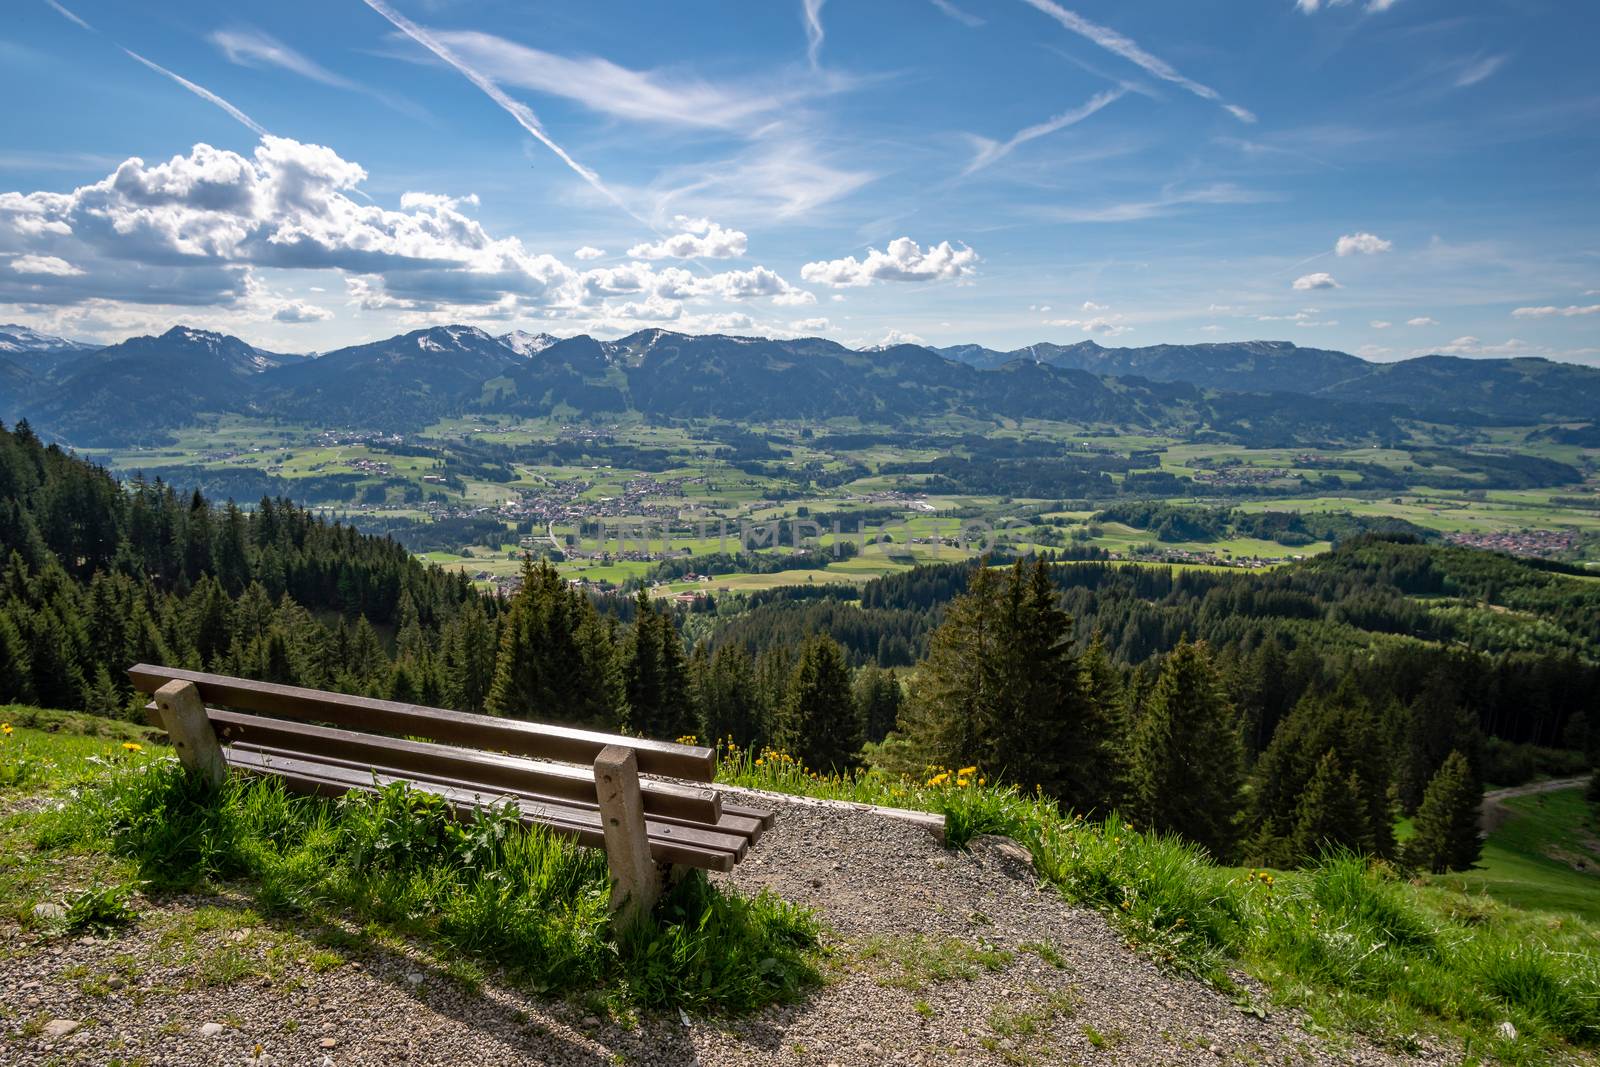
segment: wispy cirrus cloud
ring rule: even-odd
[[[1498,72],[1510,57],[1506,53],[1473,58],[1463,63],[1454,80],[1454,87],[1459,88],[1467,88],[1483,82]]]
[[[131,50],[122,48],[126,54],[148,68],[170,79],[195,95],[214,105],[251,130],[259,137],[265,137],[269,135],[267,130],[249,116],[222,97]]]
[[[597,56],[567,56],[555,54],[475,30],[434,33],[434,38],[494,82],[569,99],[597,113],[632,121],[676,126],[727,129],[748,128],[785,109],[803,93],[799,90],[782,92],[717,85],[679,75],[627,68]]]
[[[812,69],[818,69],[820,52],[826,34],[821,21],[821,9],[826,0],[802,0],[803,17],[807,36],[807,58]]]
[[[1091,116],[1126,94],[1125,88],[1100,91],[1083,105],[1052,117],[1044,122],[1026,127],[1003,142],[975,136],[978,150],[963,172],[964,176],[969,175],[990,165],[1008,155],[1020,145],[1076,124]]]
[[[1191,205],[1220,205],[1258,203],[1276,199],[1274,195],[1254,191],[1226,182],[1191,188],[1167,187],[1158,196],[1150,199],[1112,204],[1097,208],[1046,208],[1043,213],[1060,221],[1079,223],[1116,223],[1140,221],[1163,216]]]
[[[598,173],[580,163],[547,134],[530,108],[508,96],[495,82],[465,62],[435,36],[396,11],[382,0],[364,0],[368,7],[387,20],[397,29],[453,68],[504,110],[526,131],[558,157],[564,164],[598,192],[631,216],[639,218],[602,180]]]
[[[1108,27],[1093,22],[1051,0],[1022,0],[1055,20],[1068,30],[1140,67],[1152,76],[1179,86],[1194,95],[1222,106],[1241,121],[1254,122],[1256,117],[1247,109],[1226,103],[1218,91],[1183,75],[1168,63],[1146,51],[1133,40]]]
[[[971,28],[975,28],[985,25],[985,20],[958,7],[950,0],[931,0],[935,7],[949,17]]]
[[[64,17],[86,30],[97,32],[89,23],[67,8],[56,0],[43,0],[47,5]]]
[[[1600,304],[1584,306],[1571,305],[1564,307],[1551,306],[1521,307],[1512,310],[1512,316],[1518,318],[1579,317],[1600,314]]]
[[[217,30],[207,37],[230,61],[240,65],[255,67],[270,66],[277,67],[330,86],[348,89],[358,88],[356,83],[325,68],[308,57],[269,35],[254,29]]]
[[[217,94],[196,83],[189,80],[135,52],[124,47],[123,52],[147,68],[168,78],[188,91],[214,105],[261,137],[268,136],[268,131],[241,110]],[[55,0],[44,0],[48,6],[84,30],[94,33],[99,32],[89,23]]]

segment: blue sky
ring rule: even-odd
[[[775,0],[758,3],[597,4],[400,0],[328,0],[258,5],[128,0],[11,0],[0,42],[0,278],[0,320],[106,341],[183,322],[218,328],[278,350],[322,350],[436,322],[612,336],[644,327],[773,335],[822,335],[860,346],[898,337],[999,347],[1090,338],[1108,346],[1272,337],[1390,360],[1427,352],[1536,355],[1600,364],[1600,5],[1559,0]]]

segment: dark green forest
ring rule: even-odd
[[[1117,810],[1200,843],[1223,859],[1291,866],[1332,845],[1397,857],[1392,824],[1402,812],[1420,820],[1411,862],[1440,869],[1470,862],[1458,826],[1485,783],[1513,784],[1544,770],[1572,773],[1595,760],[1600,698],[1600,586],[1550,565],[1375,533],[1349,537],[1335,551],[1271,572],[1219,572],[1038,559],[1005,566],[933,565],[865,583],[723,598],[712,611],[672,612],[647,598],[596,597],[571,586],[547,563],[526,561],[520,592],[502,601],[414,557],[398,543],[319,518],[285,500],[264,498],[248,510],[157,481],[125,483],[41,440],[22,423],[0,437],[0,700],[132,717],[140,710],[122,672],[142,660],[496,714],[583,723],[668,738],[687,735],[783,749],[822,772],[872,765],[905,773],[970,764],[1083,812]]]

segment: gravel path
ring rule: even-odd
[[[834,932],[828,982],[804,1002],[732,1022],[647,1016],[629,1024],[601,1019],[573,1002],[551,1002],[488,980],[474,989],[423,963],[403,946],[365,944],[350,962],[322,952],[290,926],[242,928],[217,919],[249,901],[212,898],[175,901],[116,939],[44,942],[10,922],[0,924],[0,1063],[249,1064],[542,1064],[871,1065],[886,1064],[1367,1064],[1455,1062],[1439,1048],[1405,1058],[1361,1042],[1311,1035],[1286,1012],[1259,1019],[1201,984],[1165,975],[1125,946],[1102,918],[1037,888],[1025,851],[1000,838],[980,839],[969,853],[946,852],[922,828],[867,814],[784,804],[776,825],[730,879],[743,889],[766,887],[819,911]],[[50,1022],[78,1024],[69,1033],[51,1033]]]

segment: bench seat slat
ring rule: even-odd
[[[322,751],[310,752],[301,748],[288,748],[256,741],[240,741],[224,744],[224,755],[234,749],[253,752],[265,758],[302,760],[339,768],[368,777],[375,773],[383,778],[444,786],[487,798],[508,797],[533,803],[554,804],[598,813],[598,804],[593,795],[593,778],[589,778],[590,796],[584,797],[542,792],[537,781],[514,783],[459,776],[447,768],[394,766],[380,759],[351,758]],[[748,844],[755,844],[765,831],[758,820],[723,813],[715,821],[647,810],[647,821],[741,838]]]
[[[634,750],[640,772],[698,782],[711,782],[715,772],[715,752],[710,748],[607,734],[601,732],[435,708],[139,663],[128,672],[136,690],[152,694],[165,683],[176,680],[193,683],[206,703],[286,718],[330,723],[359,730],[427,738],[431,740],[530,757],[590,765],[603,748],[616,744]]]
[[[584,767],[381,736],[218,709],[206,709],[221,744],[244,743],[380,765],[399,770],[480,782],[489,787],[522,789],[568,800],[596,804],[593,771]],[[708,824],[717,822],[721,815],[721,795],[712,789],[657,780],[641,782],[645,810],[650,814],[674,816]]]
[[[351,791],[370,792],[398,781],[445,798],[459,817],[468,817],[487,800],[497,799],[498,794],[403,776],[390,776],[300,756],[282,756],[244,746],[229,746],[225,752],[229,765],[243,771],[282,778],[293,791],[337,797]],[[748,843],[742,838],[647,820],[646,824],[652,858],[661,863],[670,863],[728,872],[743,855]],[[604,848],[604,834],[598,812],[559,803],[512,798],[518,805],[524,823],[535,823],[576,838],[583,845]]]

